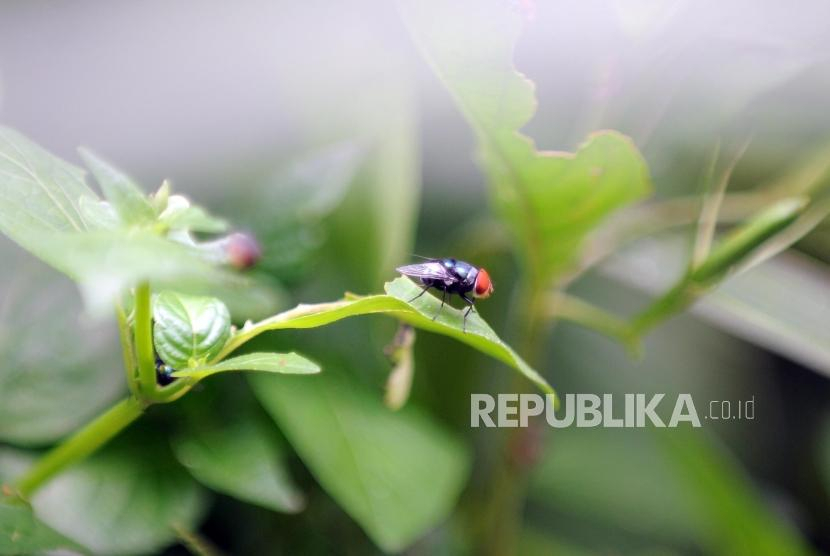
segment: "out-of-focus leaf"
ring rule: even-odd
[[[340,205],[366,154],[365,149],[354,141],[342,141],[309,152],[286,163],[266,179],[256,183],[238,193],[232,200],[239,214],[244,215],[246,226],[250,226],[264,246],[262,265],[280,274],[292,276],[302,272],[303,266],[321,246],[326,236],[324,223],[327,217]],[[258,198],[257,203],[247,202],[252,197]]]
[[[122,171],[116,168],[87,148],[80,148],[79,153],[87,166],[95,177],[106,198],[118,214],[122,223],[128,225],[139,224],[146,224],[152,222],[156,216],[155,211],[148,198],[138,185]]]
[[[416,0],[398,0],[411,31],[436,73],[446,86],[477,135],[483,164],[489,176],[493,204],[512,228],[528,271],[539,285],[571,268],[584,238],[598,223],[616,209],[646,196],[650,191],[650,182],[646,165],[640,153],[629,139],[615,132],[599,132],[591,135],[575,154],[537,151],[530,139],[518,133],[535,112],[536,104],[532,83],[514,69],[511,57],[522,28],[522,15],[515,5],[499,0],[448,2]]]
[[[41,554],[59,550],[86,554],[86,550],[38,520],[34,515],[30,506],[21,500],[3,495],[0,499],[0,554],[12,556],[28,554]]]
[[[97,229],[112,230],[118,228],[121,224],[120,219],[110,203],[104,201],[100,201],[85,197],[80,197],[79,204],[80,211],[90,229]]]
[[[112,303],[123,291],[143,281],[150,281],[156,291],[172,286],[178,291],[201,294],[212,293],[220,295],[224,289],[239,290],[248,284],[244,278],[207,262],[196,249],[161,237],[144,230],[104,230],[80,233],[62,233],[32,234],[28,240],[36,246],[36,253],[45,261],[78,282],[90,313],[96,316],[108,313]]]
[[[21,445],[42,445],[56,440],[88,421],[114,400],[124,388],[122,365],[116,333],[110,323],[92,322],[82,316],[82,306],[71,282],[57,274],[6,242],[0,240],[0,258],[6,263],[0,267],[0,397],[0,440]]]
[[[214,364],[201,366],[191,369],[174,372],[172,376],[177,377],[191,377],[201,379],[220,372],[237,371],[256,371],[286,374],[315,374],[320,372],[320,366],[293,352],[285,354],[263,352],[265,353],[252,353],[230,358]]]
[[[190,296],[168,291],[157,294],[153,304],[153,338],[155,349],[164,362],[179,370],[189,366],[194,367],[211,359],[222,349],[230,335],[230,316],[227,308],[221,300],[215,298]]]
[[[88,459],[67,470],[37,492],[32,501],[37,516],[55,530],[87,547],[95,554],[154,554],[175,540],[174,525],[194,529],[206,509],[205,493],[175,460],[163,438],[155,434],[128,433]],[[31,462],[33,457],[17,452],[0,452],[0,473],[7,477],[9,473],[20,474]]]
[[[323,487],[363,528],[382,549],[393,552],[401,551],[447,517],[466,479],[469,468],[469,454],[459,442],[423,415],[408,409],[393,413],[386,409],[378,398],[331,373],[312,378],[251,375],[249,379],[259,399],[286,435],[302,459]]]
[[[762,498],[738,464],[724,451],[719,449],[698,430],[687,428],[654,429],[667,456],[674,467],[678,478],[695,510],[706,525],[707,531],[703,541],[709,553],[761,556],[798,555],[811,554],[805,542],[791,525],[784,522],[767,508]]]
[[[79,205],[81,197],[97,201],[97,197],[84,181],[84,171],[57,158],[12,129],[0,127],[0,230],[26,249],[36,251],[29,241],[31,233],[80,231],[87,229],[87,224]]]
[[[703,437],[699,429],[679,427],[670,429],[635,430],[605,429],[562,429],[556,431],[556,442],[534,475],[531,497],[537,502],[589,521],[638,533],[667,543],[694,544],[707,553],[759,555],[806,554],[805,545],[794,529],[769,510],[745,474],[731,459]]]
[[[185,230],[208,233],[218,233],[227,230],[228,226],[227,222],[211,215],[200,207],[191,205],[185,197],[178,195],[168,197],[166,207],[159,216],[159,221],[171,229]]]
[[[386,276],[389,270],[408,257],[413,243],[420,193],[419,139],[415,112],[417,100],[413,93],[415,87],[405,69],[409,64],[398,63],[393,71],[385,70],[383,79],[372,77],[377,85],[372,96],[362,99],[361,108],[352,114],[348,129],[359,129],[367,149],[363,163],[343,203],[331,220],[330,255],[336,259],[338,269],[353,287],[371,288]]]
[[[808,258],[790,252],[781,255],[747,271],[733,276],[692,306],[691,311],[729,332],[766,348],[776,351],[824,374],[830,375],[830,291],[827,287],[830,275],[825,267]],[[665,290],[685,268],[685,239],[677,235],[663,239],[642,241],[609,259],[601,268],[602,272],[636,289],[654,292]]]
[[[449,336],[473,347],[480,351],[509,365],[530,380],[546,393],[553,393],[551,386],[504,342],[497,335],[477,313],[471,313],[467,319],[466,333],[463,326],[463,311],[446,306],[441,310],[441,301],[428,293],[413,300],[422,290],[411,281],[401,277],[385,285],[387,294],[362,297],[355,296],[341,301],[309,305],[302,305],[255,324],[247,325],[230,339],[220,355],[226,355],[257,335],[270,330],[319,327],[352,316],[385,313],[418,328]]]
[[[671,469],[661,457],[652,437],[645,430],[597,429],[557,429],[533,475],[529,495],[533,502],[554,508],[568,516],[588,521],[595,527],[619,528],[657,540],[690,542],[702,535],[703,527],[701,518],[693,512]],[[603,547],[594,546],[598,551]]]
[[[245,501],[276,511],[293,513],[301,510],[305,503],[304,497],[292,480],[284,462],[286,448],[258,417],[242,413],[232,421],[213,419],[202,415],[198,421],[190,419],[187,429],[173,439],[173,448],[176,456],[198,481],[215,490]]]

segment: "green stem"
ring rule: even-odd
[[[639,352],[639,341],[637,335],[632,333],[631,327],[628,322],[596,306],[581,299],[562,292],[558,292],[550,296],[547,306],[547,314],[548,318],[567,320],[597,331],[617,340],[624,345],[631,351],[635,353]]]
[[[131,393],[135,395],[138,393],[138,386],[136,380],[136,363],[132,339],[129,326],[126,315],[122,306],[119,302],[116,306],[116,314],[120,340],[121,344],[127,383]]]
[[[29,499],[33,493],[57,474],[69,466],[83,460],[115,436],[142,414],[145,406],[132,396],[118,403],[49,452],[42,458],[23,476],[17,482],[16,486],[21,495]]]
[[[136,288],[135,295],[135,346],[138,366],[139,388],[144,397],[153,400],[156,395],[156,376],[154,350],[153,349],[151,296],[149,284],[143,283]]]

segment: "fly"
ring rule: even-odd
[[[443,258],[441,259],[429,259],[425,262],[398,267],[396,271],[408,277],[418,279],[423,287],[422,291],[408,302],[411,302],[420,297],[430,289],[434,288],[442,292],[441,307],[432,320],[438,318],[447,298],[447,294],[457,294],[468,306],[464,314],[463,328],[466,333],[466,321],[470,312],[474,310],[475,299],[483,299],[488,297],[495,291],[487,270],[453,258]]]

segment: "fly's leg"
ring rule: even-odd
[[[408,303],[410,303],[414,301],[420,297],[425,293],[428,291],[431,286],[432,285],[425,285],[420,293],[408,301]]]
[[[469,298],[465,295],[461,293],[461,298],[469,305],[467,309],[464,313],[463,326],[463,332],[466,333],[466,325],[467,317],[469,316],[470,312],[475,310],[474,305],[475,301]]]
[[[442,290],[442,296],[441,305],[438,312],[431,318],[434,322],[441,313],[444,306],[447,292],[446,290]]]

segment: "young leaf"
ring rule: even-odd
[[[172,445],[177,458],[198,481],[214,490],[274,511],[292,513],[300,511],[305,505],[304,497],[292,480],[284,462],[287,449],[259,418],[253,415],[241,414],[232,421],[200,418],[199,422],[190,422],[186,430],[174,438]]]
[[[159,221],[171,229],[210,233],[218,233],[227,230],[228,226],[226,222],[209,214],[199,206],[192,206],[186,198],[179,195],[169,196],[166,207],[159,217]]]
[[[286,374],[315,374],[320,372],[320,366],[295,353],[282,354],[264,352],[266,353],[252,353],[230,358],[214,364],[200,366],[193,369],[181,370],[173,373],[172,376],[179,378],[190,377],[201,379],[220,372],[237,371],[257,371]]]
[[[363,528],[384,551],[400,552],[447,516],[467,478],[470,463],[468,451],[457,440],[424,416],[409,408],[394,413],[385,408],[377,397],[338,377],[333,373],[327,373],[308,381],[299,377],[277,377],[260,374],[250,375],[249,380],[256,394],[320,484]]]
[[[629,139],[615,132],[599,132],[591,135],[576,153],[538,151],[530,139],[518,133],[535,112],[536,104],[532,83],[516,71],[511,60],[522,26],[522,13],[510,2],[499,0],[463,0],[455,3],[436,0],[398,0],[405,20],[431,66],[447,88],[478,137],[482,161],[489,178],[493,204],[513,230],[527,271],[538,285],[543,286],[573,266],[584,237],[614,210],[646,196],[651,188],[646,165],[638,150]]]
[[[89,553],[85,549],[38,520],[34,515],[30,506],[21,500],[12,497],[0,496],[0,554],[5,555],[40,554],[56,551],[68,551],[72,553]]]
[[[355,296],[341,301],[311,305],[302,305],[259,322],[245,327],[232,337],[220,354],[220,359],[257,335],[269,330],[318,327],[352,316],[385,313],[418,328],[449,336],[469,345],[511,366],[547,393],[555,393],[550,385],[500,338],[477,313],[471,313],[467,319],[465,332],[463,321],[463,311],[447,306],[440,308],[441,302],[432,295],[426,294],[411,302],[422,290],[408,279],[402,277],[385,284],[387,294],[362,297]]]
[[[191,296],[168,291],[156,295],[153,306],[154,327],[153,334],[155,349],[164,362],[176,369],[183,369],[195,362],[208,361],[218,354],[227,341],[230,334],[230,316],[226,306],[217,298]]]
[[[95,177],[105,196],[117,212],[122,222],[127,225],[144,224],[151,222],[155,219],[155,211],[146,195],[132,179],[88,149],[80,147],[79,152],[82,158]]]

